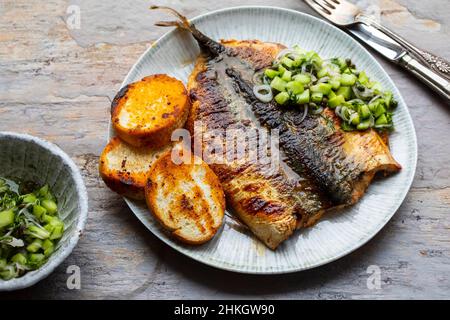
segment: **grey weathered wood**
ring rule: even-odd
[[[419,143],[419,159],[415,181],[406,200],[392,220],[373,240],[355,252],[333,263],[310,271],[280,276],[254,276],[235,274],[214,269],[190,260],[165,245],[144,228],[126,206],[121,198],[108,190],[97,174],[97,159],[105,143],[109,104],[129,68],[145,49],[165,31],[152,27],[156,15],[147,12],[148,1],[44,1],[0,1],[0,130],[10,130],[29,133],[55,142],[73,157],[82,170],[90,196],[89,219],[84,234],[72,255],[48,278],[31,288],[17,292],[2,294],[0,298],[65,298],[69,299],[136,298],[141,299],[164,298],[293,298],[318,299],[377,298],[450,298],[450,107],[407,73],[376,56],[391,76],[405,98],[414,119]],[[383,21],[420,46],[450,59],[450,7],[447,1],[383,0],[381,4]],[[237,0],[209,1],[164,1],[191,17],[215,9],[243,4]],[[310,13],[314,13],[301,0],[258,0],[247,4],[276,5]],[[68,4],[77,3],[81,9],[81,30],[69,30],[64,21]],[[82,290],[69,290],[66,286],[66,268],[73,264],[80,266],[82,274]],[[366,286],[368,265],[377,265],[381,268],[382,284],[380,290],[369,290]],[[376,1],[359,1],[368,4]]]

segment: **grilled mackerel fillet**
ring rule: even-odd
[[[270,66],[277,53],[285,47],[279,44],[256,41],[223,41],[219,43],[202,34],[182,16],[171,9],[166,8],[177,16],[179,21],[156,23],[161,26],[177,26],[189,31],[199,43],[202,52],[190,77],[188,84],[192,105],[187,125],[196,142],[200,144],[204,159],[218,176],[224,189],[229,207],[250,229],[255,235],[269,247],[274,249],[291,235],[295,229],[312,225],[327,211],[354,204],[363,194],[377,172],[391,173],[400,170],[400,166],[393,158],[386,144],[376,131],[346,132],[340,129],[340,120],[332,110],[326,109],[319,115],[309,115],[302,121],[303,112],[294,108],[285,108],[273,102],[267,103],[260,102],[254,95],[252,78],[257,71]],[[250,137],[244,145],[246,157],[237,158],[225,147],[226,131],[230,129],[246,130],[253,129],[267,131],[276,129],[279,133],[279,147],[282,158],[279,166],[273,167],[269,161],[256,161],[254,156],[266,153],[266,146]],[[212,150],[226,150],[227,159],[219,158]]]

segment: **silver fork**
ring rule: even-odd
[[[418,48],[397,34],[377,22],[373,16],[365,15],[356,5],[344,0],[305,0],[316,12],[334,24],[341,27],[350,27],[358,24],[362,24],[383,34],[406,50],[394,58],[388,57],[393,61],[403,66],[441,95],[450,101],[450,63],[444,59],[426,51]],[[367,31],[370,32],[370,29],[363,29]]]

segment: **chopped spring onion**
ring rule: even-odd
[[[297,52],[296,51],[292,49],[287,48],[282,50],[276,55],[275,61],[279,61],[282,58],[286,56],[288,56],[292,54],[297,54]]]
[[[261,70],[257,72],[256,71],[252,78],[253,84],[257,85],[259,84],[263,84],[263,78],[265,74],[265,70]]]
[[[271,101],[273,98],[273,96],[272,91],[270,85],[264,84],[263,85],[259,85],[254,87],[253,90],[254,94],[257,98],[259,100],[266,103]]]
[[[358,85],[352,86],[352,88],[353,92],[356,97],[360,99],[367,100],[373,97],[373,91],[370,89],[361,84],[356,84]]]
[[[346,59],[339,57],[323,60],[316,52],[304,50],[295,45],[292,49],[284,49],[278,54],[271,67],[256,73],[254,77],[254,92],[256,97],[263,102],[267,103],[273,99],[280,105],[302,105],[306,113],[315,114],[322,113],[325,107],[333,108],[336,115],[342,119],[341,128],[346,131],[359,130],[365,130],[370,128],[381,129],[393,129],[392,113],[397,104],[391,92],[383,90],[379,82],[371,81],[365,72],[357,69],[350,59]],[[52,208],[40,203],[48,212],[42,216],[51,215]],[[266,86],[262,87],[261,82]],[[30,203],[34,203],[30,198]]]
[[[321,107],[319,107],[317,108],[312,110],[311,113],[314,114],[320,114],[323,110],[325,108]]]
[[[308,106],[306,103],[304,106],[304,112],[302,117],[299,121],[299,123],[303,122],[306,117],[308,113]]]

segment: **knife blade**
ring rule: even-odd
[[[388,59],[394,62],[398,62],[406,53],[407,55],[407,50],[394,40],[375,28],[364,24],[355,24],[355,25],[345,30],[354,35],[364,43],[368,45],[382,55]]]
[[[363,23],[358,23],[345,29],[344,30],[353,35],[364,43],[369,46],[389,60],[404,67],[410,71],[416,76],[442,96],[450,103],[450,83],[444,78],[422,63],[402,45],[394,39],[373,26],[367,25]]]

